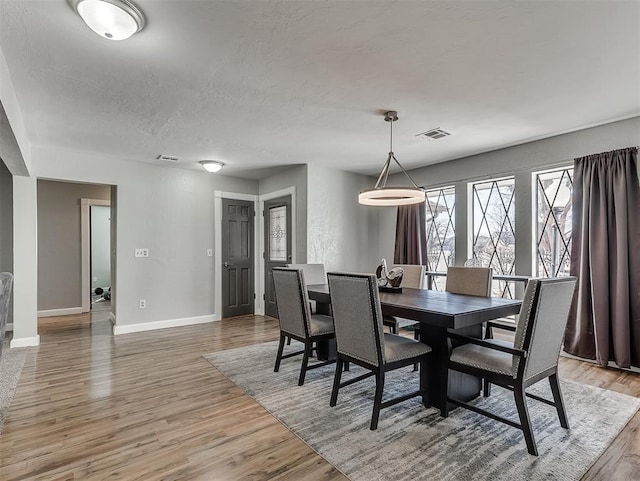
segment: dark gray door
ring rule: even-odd
[[[265,264],[265,314],[273,317],[277,317],[277,310],[272,272],[273,267],[282,267],[291,262],[292,256],[291,223],[291,196],[287,196],[267,201],[264,204],[264,212],[265,240],[264,244],[265,248],[264,256]]]
[[[254,224],[254,215],[253,202],[228,199],[222,199],[222,302],[223,306],[222,313],[224,318],[254,313]]]

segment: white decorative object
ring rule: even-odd
[[[396,289],[400,288],[402,281],[404,270],[402,267],[396,267],[388,270],[386,259],[382,258],[380,264],[376,270],[376,274],[378,286],[384,288],[392,288]]]

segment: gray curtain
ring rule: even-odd
[[[576,296],[565,334],[565,350],[570,354],[589,359],[595,359],[600,365],[607,365],[611,359],[620,367],[640,366],[640,184],[638,176],[637,155],[638,147],[597,154],[575,159],[573,195],[571,273],[579,278]]]
[[[399,206],[397,211],[396,234],[396,239],[394,257],[394,264],[404,264],[427,265],[426,218],[426,210],[425,203],[423,202],[418,204]]]

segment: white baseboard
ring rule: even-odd
[[[39,346],[40,342],[40,336],[36,335],[35,337],[12,339],[10,342],[10,348],[24,347]]]
[[[13,330],[13,323],[7,323],[5,327],[5,331],[8,332],[14,331]]]
[[[115,327],[116,322],[116,318],[114,313],[112,312],[110,312],[109,315],[109,319]]]
[[[191,325],[197,324],[208,323],[220,320],[220,316],[215,314],[211,315],[173,319],[143,323],[124,325],[114,325],[112,334],[117,335],[152,330]]]
[[[82,314],[82,307],[73,307],[71,308],[55,309],[38,311],[37,314],[38,317],[49,317],[69,315],[73,315]]]

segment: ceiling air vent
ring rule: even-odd
[[[180,157],[168,155],[164,155],[160,154],[162,155],[158,155],[157,159],[169,162],[178,162],[182,159]]]
[[[444,138],[451,135],[451,133],[444,130],[440,128],[435,128],[416,135],[416,137],[426,139],[432,141]]]

